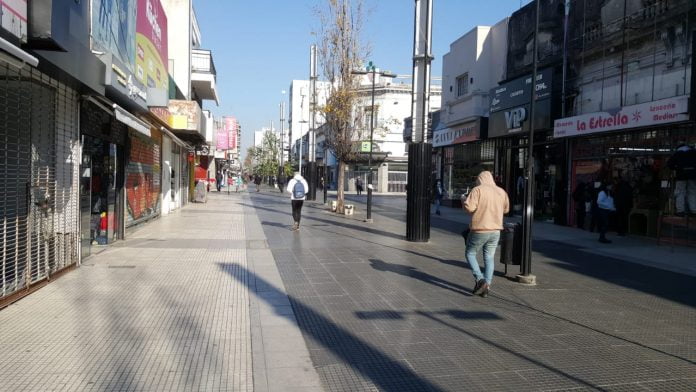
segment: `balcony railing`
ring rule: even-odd
[[[192,49],[192,65],[191,67],[193,72],[197,72],[208,73],[216,75],[216,71],[213,60],[212,55],[210,50],[200,49]]]

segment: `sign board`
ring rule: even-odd
[[[196,131],[200,132],[202,111],[200,107],[196,101],[178,100],[169,100],[169,110],[171,114],[169,124],[172,129]]]
[[[360,143],[362,144],[361,145],[360,152],[370,152],[370,146],[372,144],[368,141],[364,141]]]
[[[131,73],[134,71],[135,54],[136,12],[136,0],[120,0],[116,2],[112,0],[92,0],[92,31],[93,49],[99,51],[110,53],[115,57],[125,66],[125,70]]]
[[[490,114],[488,130],[488,136],[489,138],[506,136],[521,133],[529,132],[530,126],[530,117],[531,105],[528,103],[524,105],[501,110]],[[545,99],[536,102],[535,107],[536,116],[535,117],[535,130],[542,129],[548,129],[552,127],[551,110],[551,99]]]
[[[239,125],[235,117],[225,116],[223,118],[223,124],[225,132],[228,134],[227,141],[228,139],[227,149],[234,150],[237,148],[237,136],[239,128]]]
[[[641,127],[685,121],[689,120],[688,109],[689,96],[679,96],[661,100],[623,107],[616,111],[610,112],[596,112],[567,118],[559,119],[554,122],[554,138],[565,137]]]
[[[433,136],[433,147],[441,147],[451,145],[458,144],[480,140],[481,138],[482,122],[480,117],[476,120],[472,121],[456,126],[434,131]]]
[[[1,27],[14,36],[20,39],[23,44],[27,42],[27,0],[0,0]]]
[[[106,66],[105,85],[108,91],[115,93],[120,97],[127,101],[134,103],[143,109],[147,109],[147,100],[148,96],[144,85],[135,78],[132,73],[115,55],[110,53],[103,57],[103,61],[105,61]]]
[[[229,143],[229,134],[224,124],[215,120],[216,143],[216,150],[227,150]]]
[[[168,89],[169,83],[167,68],[168,56],[167,23],[167,17],[159,0],[137,0],[137,19],[135,39],[136,48],[135,65],[135,74],[138,80],[150,88]]]
[[[508,82],[491,90],[490,111],[491,113],[514,107],[518,107],[530,103],[531,99],[531,95],[532,75],[528,75]],[[552,90],[552,86],[553,68],[548,68],[537,73],[536,92],[536,101],[550,98]]]

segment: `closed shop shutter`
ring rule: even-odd
[[[144,221],[151,219],[160,215],[161,209],[161,149],[162,139],[161,132],[153,128],[149,138],[135,131],[130,130],[128,161],[126,169],[126,185],[127,207],[126,227],[130,227]]]
[[[20,71],[3,66],[0,70],[0,146],[5,151],[0,157],[3,167],[0,171],[0,191],[7,196],[0,200],[0,254],[2,266],[2,282],[0,299],[32,284],[44,280],[52,274],[78,262],[78,179],[79,151],[77,121],[77,93],[65,85],[35,70],[26,67]]]

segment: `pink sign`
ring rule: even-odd
[[[164,10],[159,0],[137,0],[136,47],[136,75],[138,79],[149,87],[155,87],[168,88],[168,76],[167,67],[168,61],[167,18]]]
[[[688,96],[680,96],[656,101],[623,107],[615,113],[603,112],[591,113],[567,118],[559,119],[554,122],[554,138],[576,136],[587,134],[640,127],[684,121],[688,121]]]
[[[237,121],[234,117],[223,117],[225,129],[228,133],[228,149],[233,150],[237,148],[237,136],[239,128],[239,125]]]
[[[224,124],[216,123],[218,126],[216,130],[216,150],[227,150],[229,142],[228,139],[228,132]]]

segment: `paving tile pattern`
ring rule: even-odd
[[[86,259],[83,266],[0,312],[0,390],[7,391],[251,391],[253,386],[249,321],[249,293],[246,284],[245,238],[242,207],[217,197],[211,197],[206,205],[194,204],[172,215],[150,223],[129,237],[130,241],[115,244],[96,256]],[[231,279],[229,274],[235,274],[240,280]]]
[[[377,215],[373,225],[334,216],[320,208],[305,208],[301,232],[291,233],[290,203],[277,195],[252,194],[253,201],[313,361],[327,391],[464,391],[469,390],[514,391],[600,390],[609,391],[696,391],[696,279],[587,253],[570,245],[551,242],[535,242],[534,271],[540,279],[536,287],[525,287],[504,278],[500,264],[489,299],[470,295],[473,278],[462,257],[464,248],[458,233],[460,228],[444,222],[435,222],[430,243],[417,245],[403,241],[403,211]]]

